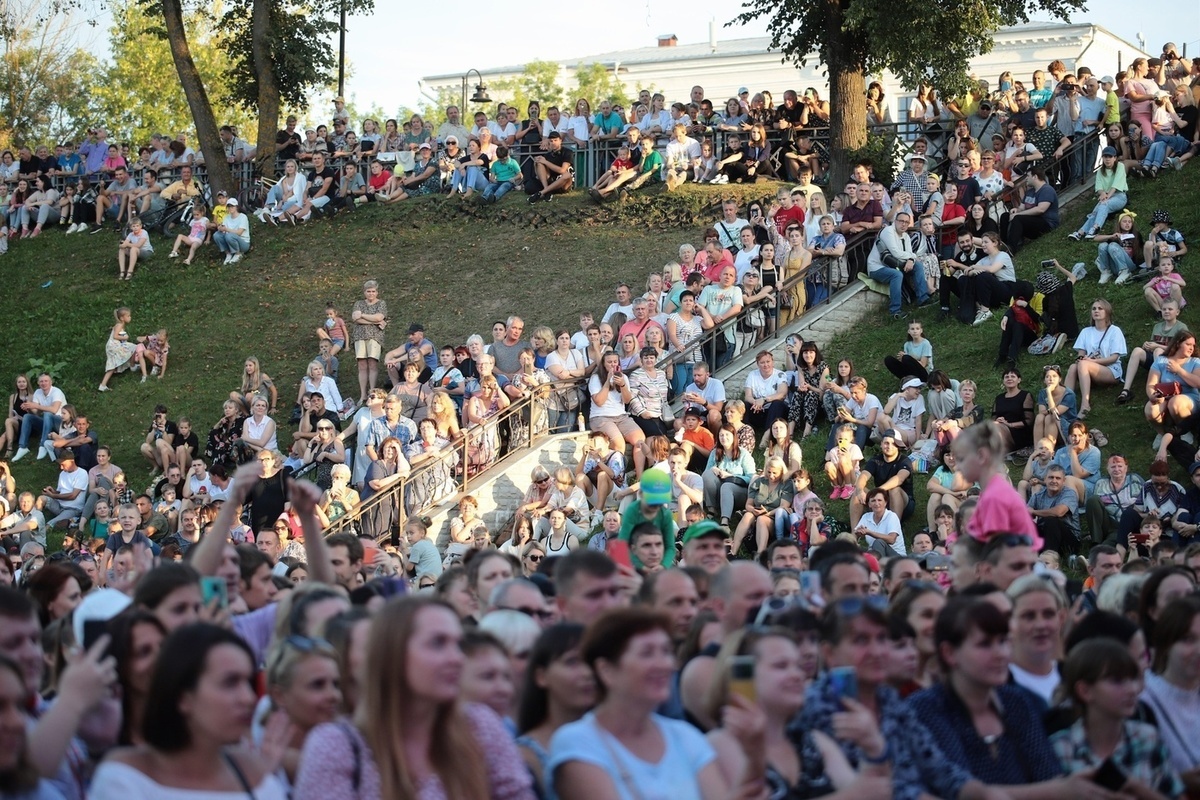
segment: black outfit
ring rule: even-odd
[[[1004,315],[1007,321],[1002,331],[996,363],[1006,362],[1015,365],[1022,351],[1037,339],[1037,330],[1041,317],[1031,306],[1020,308],[1015,306],[1009,308]],[[1015,297],[1029,301],[1033,294],[1033,286],[1024,281],[1018,281]]]
[[[291,477],[292,471],[290,467],[286,467],[269,478],[261,479],[251,490],[248,500],[250,508],[250,526],[255,533],[273,527],[274,523],[284,512],[288,495],[286,482]]]
[[[949,311],[951,294],[961,296],[963,285],[956,271],[955,275],[941,277],[939,285],[940,305],[942,310]],[[952,260],[956,261],[967,266],[973,266],[985,256],[983,252],[979,247],[975,247],[968,253],[960,250],[955,253]],[[968,322],[973,321],[974,307],[970,306],[972,317]],[[962,318],[961,309],[958,317]],[[987,221],[995,225],[989,218]]]
[[[1014,397],[1010,398],[1004,393],[998,394],[994,402],[993,418],[1003,418],[1011,424],[1019,424],[1023,427],[1010,429],[1014,442],[1014,449],[1022,449],[1032,446],[1033,434],[1031,420],[1026,418],[1025,405],[1027,399],[1032,405],[1032,397],[1028,391],[1021,389]]]
[[[901,521],[907,520],[912,514],[915,509],[915,500],[913,490],[913,466],[909,459],[900,454],[891,462],[886,461],[882,454],[873,457],[864,464],[863,469],[872,476],[872,486],[878,487],[889,481],[902,470],[907,470],[908,474],[899,488],[906,493],[908,500],[901,516]]]

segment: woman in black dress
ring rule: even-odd
[[[1007,452],[1011,453],[1033,447],[1033,417],[1034,406],[1032,394],[1021,388],[1021,373],[1014,367],[1007,368],[1002,377],[1004,391],[996,397],[993,410],[993,419],[997,424]]]

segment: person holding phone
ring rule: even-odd
[[[742,693],[733,683],[744,683],[752,702],[765,717],[765,775],[770,797],[815,797],[845,790],[861,797],[884,797],[889,791],[891,766],[886,762],[870,766],[861,773],[854,770],[834,738],[819,730],[788,731],[788,723],[804,708],[806,678],[800,648],[788,629],[772,627],[752,632],[743,629],[728,639],[717,657],[717,690],[711,694],[710,713],[716,719],[732,692]],[[717,754],[717,762],[729,781],[742,774],[747,760],[739,744],[744,717],[727,713],[722,726],[706,735]],[[882,750],[885,746],[880,730],[863,706],[847,697],[845,715],[855,727],[856,738]],[[746,678],[734,674],[736,664],[750,667]]]
[[[1081,642],[1072,649],[1064,664],[1059,694],[1076,718],[1069,728],[1053,733],[1050,740],[1065,773],[1095,770],[1097,782],[1105,788],[1138,798],[1180,797],[1185,788],[1154,725],[1133,718],[1138,710],[1138,698],[1144,684],[1142,666],[1134,658],[1126,644],[1116,639],[1098,638]]]

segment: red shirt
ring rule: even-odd
[[[788,227],[793,224],[803,225],[805,218],[805,210],[798,205],[794,205],[787,209],[781,208],[777,211],[774,217],[774,221],[777,229],[780,235],[784,235]]]
[[[962,217],[966,217],[967,212],[962,206],[955,202],[945,204],[942,214],[942,220],[950,220]],[[940,243],[944,246],[954,246],[957,242],[958,231],[957,228],[946,228],[942,234]]]

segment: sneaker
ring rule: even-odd
[[[1085,234],[1083,239],[1090,241],[1095,239],[1097,234],[1094,230]]]
[[[82,223],[74,223],[70,226],[69,226],[66,232],[68,234],[80,233],[86,230],[87,226]]]
[[[892,320],[902,320],[907,319],[908,315],[902,312],[899,312],[892,314]]]
[[[841,499],[847,500],[852,498],[855,493],[855,486],[848,484],[842,487],[841,495]]]
[[[1077,262],[1072,269],[1072,275],[1079,280],[1082,280],[1086,278],[1087,274],[1086,265],[1082,262]]]
[[[19,447],[15,453],[12,459],[13,463],[19,461],[30,453],[29,449],[25,447]]]
[[[110,391],[110,387],[109,387],[105,385],[99,385],[97,389],[98,392],[106,392]]]
[[[265,207],[255,212],[254,211],[254,215],[259,222],[263,224],[267,224],[265,218],[266,211]]]
[[[1083,235],[1081,231],[1076,231],[1070,234],[1069,234],[1067,238],[1072,241],[1078,242],[1082,239]]]
[[[278,227],[278,221],[279,215],[274,213],[273,213],[267,217],[267,221],[272,225]]]
[[[1063,348],[1067,340],[1066,334],[1060,333],[1055,339],[1054,345],[1050,353],[1057,353]]]
[[[829,496],[828,500],[837,500],[841,499],[843,487],[841,486],[834,486]]]
[[[1168,160],[1172,167],[1177,171],[1181,170],[1183,167],[1183,163],[1179,157],[1170,157]]]
[[[941,307],[937,316],[936,321],[940,322],[944,321],[951,316],[951,309],[946,307]]]
[[[226,254],[225,259],[224,257],[223,265],[227,265],[231,263],[233,256],[233,254]]]
[[[1109,282],[1112,278],[1112,273],[1106,269],[1101,269],[1098,281],[1099,284],[1105,284]]]
[[[982,308],[977,314],[972,324],[977,326],[982,324],[989,320],[993,317],[993,312],[987,308]]]
[[[530,205],[535,204],[543,199],[543,195],[540,191],[529,196],[528,201]]]
[[[168,254],[168,258],[174,259],[179,257],[179,253],[173,251]]]
[[[1120,272],[1116,279],[1114,283],[1119,285],[1128,282],[1132,277],[1131,271],[1127,270]]]
[[[242,258],[242,254],[240,253],[233,254],[229,263],[234,264],[238,263]]]
[[[552,202],[554,198],[554,194],[544,194],[541,199],[545,202]]]
[[[151,375],[157,375],[159,371],[159,367],[156,365],[154,365],[151,370]]]
[[[35,460],[41,460],[49,457],[49,453],[44,446],[40,446]]]
[[[88,231],[88,235],[94,235],[102,232],[104,229],[102,225],[96,225],[91,227]]]

